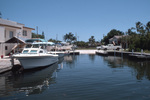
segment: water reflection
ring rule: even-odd
[[[76,61],[77,63],[78,56],[74,55],[68,55],[64,57],[64,63],[66,63],[66,67],[73,68],[76,66]]]
[[[96,60],[95,59],[95,55],[93,54],[89,54],[89,59],[92,61]]]
[[[33,94],[37,94],[41,93],[48,88],[49,88],[49,85],[54,84],[56,83],[56,79],[58,70],[60,70],[62,67],[63,66],[62,61],[57,63],[56,63],[46,68],[44,68],[39,70],[35,70],[27,72],[26,72],[19,74],[15,74],[11,72],[11,71],[1,75],[0,78],[0,96],[10,96],[14,93],[16,92],[19,93],[23,93],[27,96]]]
[[[112,68],[123,67],[124,63],[123,62],[123,58],[121,57],[112,56],[108,56],[106,57],[102,57],[104,58],[104,62],[105,60],[108,64],[108,66]]]
[[[127,66],[133,69],[133,72],[135,76],[138,80],[141,80],[146,77],[149,81],[150,79],[150,69],[149,64],[150,66],[150,61],[135,61],[130,59],[119,57],[113,56],[109,56],[107,57],[103,57],[104,61],[107,62],[108,62],[108,66],[112,68],[127,67]]]

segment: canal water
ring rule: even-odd
[[[30,71],[18,74],[12,73],[11,71],[0,75],[0,100],[150,100],[150,61],[135,61],[132,59],[110,56],[106,57],[97,55],[71,55],[66,56],[57,63],[46,68],[35,70]]]

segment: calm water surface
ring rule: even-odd
[[[13,74],[12,72],[8,72],[0,75],[0,100],[34,100],[32,99],[41,100],[97,100],[150,100],[150,61],[133,61],[132,59],[128,59],[119,57],[110,56],[106,57],[95,55],[77,55],[75,56],[65,56],[63,61],[43,69],[31,71],[29,72],[25,72],[21,74]]]

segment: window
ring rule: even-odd
[[[24,50],[23,53],[28,53],[29,50]]]
[[[5,50],[8,50],[8,48],[9,47],[5,46]]]
[[[9,37],[12,38],[13,36],[13,31],[10,31],[9,33]]]
[[[30,53],[37,53],[37,50],[31,50]]]
[[[33,48],[39,48],[39,44],[35,44],[34,43]]]
[[[23,36],[27,36],[27,31],[25,30],[23,30]]]
[[[38,52],[41,53],[43,53],[43,51]]]

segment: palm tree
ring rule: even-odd
[[[136,25],[137,32],[138,32],[143,35],[145,34],[145,29],[144,31],[145,26],[140,22],[137,22]]]
[[[95,42],[94,35],[93,37],[92,35],[90,39],[89,37],[89,42],[92,46]]]
[[[146,29],[149,34],[150,32],[150,20],[146,25]]]
[[[76,41],[76,37],[74,35],[74,33],[73,35],[70,31],[68,35],[67,32],[65,36],[64,34],[64,39],[65,41],[70,43],[70,44],[74,41]]]

